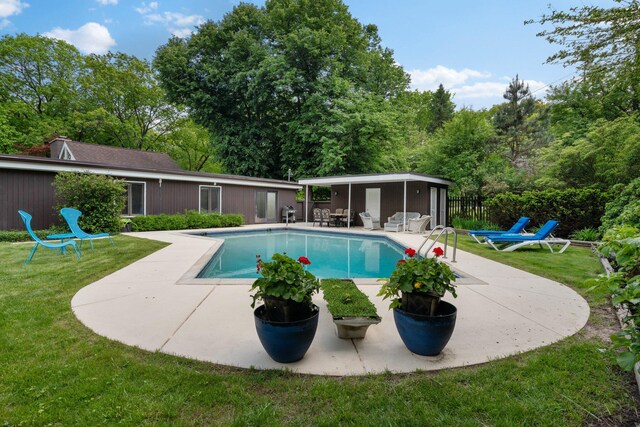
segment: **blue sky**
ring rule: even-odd
[[[525,20],[538,18],[549,10],[548,5],[560,10],[594,3],[586,0],[494,0],[487,2],[472,0],[443,1],[423,0],[344,0],[353,16],[362,23],[372,23],[378,26],[383,45],[394,50],[396,59],[412,77],[412,88],[432,91],[440,82],[453,93],[456,105],[483,108],[503,101],[501,96],[509,81],[517,74],[529,83],[536,96],[543,96],[549,84],[556,83],[572,76],[574,70],[557,65],[544,64],[547,57],[559,48],[534,35],[542,28],[538,24],[523,26]],[[152,60],[156,48],[167,42],[170,35],[187,36],[199,24],[207,20],[219,20],[239,2],[231,0],[164,0],[151,1],[123,0],[0,0],[0,31],[3,35],[23,32],[33,35],[38,33],[68,41],[85,53],[104,53],[109,50],[124,52]],[[601,1],[597,4],[611,4],[611,0]]]

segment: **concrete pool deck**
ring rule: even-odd
[[[221,243],[216,239],[171,231],[163,232],[129,233],[131,236],[162,241],[170,245],[81,289],[71,300],[72,309],[80,321],[99,335],[150,351],[157,351],[214,363],[246,368],[269,369],[286,369],[300,373],[343,376],[387,372],[412,372],[416,370],[433,370],[479,364],[551,344],[577,332],[587,323],[590,307],[581,296],[567,286],[463,251],[458,250],[456,263],[451,265],[466,277],[457,285],[458,298],[444,297],[458,308],[457,325],[450,342],[440,355],[433,357],[418,356],[407,350],[397,333],[388,302],[376,296],[380,286],[371,281],[355,280],[359,287],[371,298],[383,320],[380,324],[371,326],[364,340],[346,340],[337,338],[334,326],[321,295],[314,296],[314,303],[321,308],[317,335],[302,361],[283,365],[271,360],[262,347],[255,330],[248,283],[222,284],[209,281],[194,286],[191,276]],[[406,246],[417,248],[424,240],[423,236],[400,233],[371,232],[353,228],[354,232],[384,235]],[[246,226],[242,229],[277,228],[282,226],[272,224],[267,226]],[[303,228],[309,225],[298,224],[290,227]]]

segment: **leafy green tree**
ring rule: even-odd
[[[166,136],[163,151],[167,152],[183,169],[187,170],[219,173],[222,172],[221,164],[218,163],[212,140],[211,134],[203,127],[196,124],[190,119],[182,119],[176,124],[176,128],[171,133]]]
[[[3,105],[3,115],[5,119],[4,134],[12,139],[10,146],[16,144],[28,147],[42,143],[44,139],[54,133],[65,133],[68,128],[67,118],[68,112],[78,107],[78,79],[82,71],[82,57],[75,47],[63,41],[55,40],[40,36],[29,36],[24,33],[13,36],[7,35],[0,39],[0,101]]]
[[[432,133],[443,126],[448,121],[454,116],[455,105],[451,99],[451,93],[445,89],[441,83],[435,92],[434,92],[429,101],[428,108],[428,124],[427,128],[428,132]]]
[[[160,80],[172,101],[187,106],[196,122],[206,127],[216,136],[214,145],[227,172],[256,176],[282,178],[290,167],[296,177],[323,174],[338,170],[353,171],[359,164],[376,163],[381,149],[364,143],[381,140],[370,136],[385,133],[369,129],[385,129],[385,123],[371,123],[384,118],[376,109],[369,111],[362,105],[377,105],[377,99],[384,103],[400,94],[408,84],[408,77],[393,60],[391,51],[381,48],[376,26],[363,26],[349,14],[345,5],[340,0],[269,0],[263,8],[243,3],[237,6],[219,22],[207,22],[188,40],[173,38],[158,50],[154,63],[160,74]],[[362,132],[355,131],[354,124],[359,120],[368,124]],[[359,159],[355,162],[346,158],[360,149]],[[349,135],[336,135],[349,130]]]
[[[542,151],[540,160],[541,164],[540,169],[544,171],[538,178],[538,184],[556,187],[583,187],[595,185],[605,189],[620,183],[627,183],[636,178],[640,177],[640,124],[637,116],[624,116],[611,121],[599,119],[590,125],[584,137],[575,140],[568,144],[563,144],[563,140],[559,139]]]
[[[495,137],[495,133],[486,112],[479,112],[463,109],[455,114],[453,118],[449,121],[436,133],[425,147],[422,157],[423,161],[418,171],[429,174],[446,177],[456,182],[456,190],[465,193],[481,193],[486,181],[485,171],[482,166],[488,157],[487,145],[491,139]]]
[[[141,149],[149,149],[157,147],[160,138],[173,130],[176,121],[179,117],[179,111],[166,101],[164,92],[157,83],[155,74],[149,63],[133,56],[121,53],[109,53],[105,55],[90,55],[85,58],[86,73],[80,79],[84,97],[85,114],[75,121],[78,139],[109,145]]]

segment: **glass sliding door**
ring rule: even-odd
[[[256,191],[256,223],[262,223],[277,222],[277,192],[273,191]]]

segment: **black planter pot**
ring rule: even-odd
[[[456,306],[441,300],[434,316],[432,316],[409,313],[399,308],[394,308],[394,320],[399,334],[406,347],[412,352],[419,355],[428,356],[433,356],[439,354],[444,348],[448,342],[453,332],[455,326],[457,311]]]
[[[311,316],[305,319],[292,322],[278,322],[265,319],[265,306],[263,305],[254,310],[254,319],[258,336],[265,350],[274,361],[282,363],[290,363],[302,359],[313,341],[317,329],[319,312],[318,306],[314,305],[311,311]]]
[[[279,297],[269,296],[263,296],[262,298],[266,307],[265,318],[270,321],[279,322],[291,322],[306,319],[312,316],[312,306],[310,302],[297,302],[293,300]]]
[[[402,292],[401,301],[401,309],[409,313],[418,314],[423,314],[427,313],[431,314],[435,314],[441,298],[439,295],[433,292],[416,292],[408,293]]]

